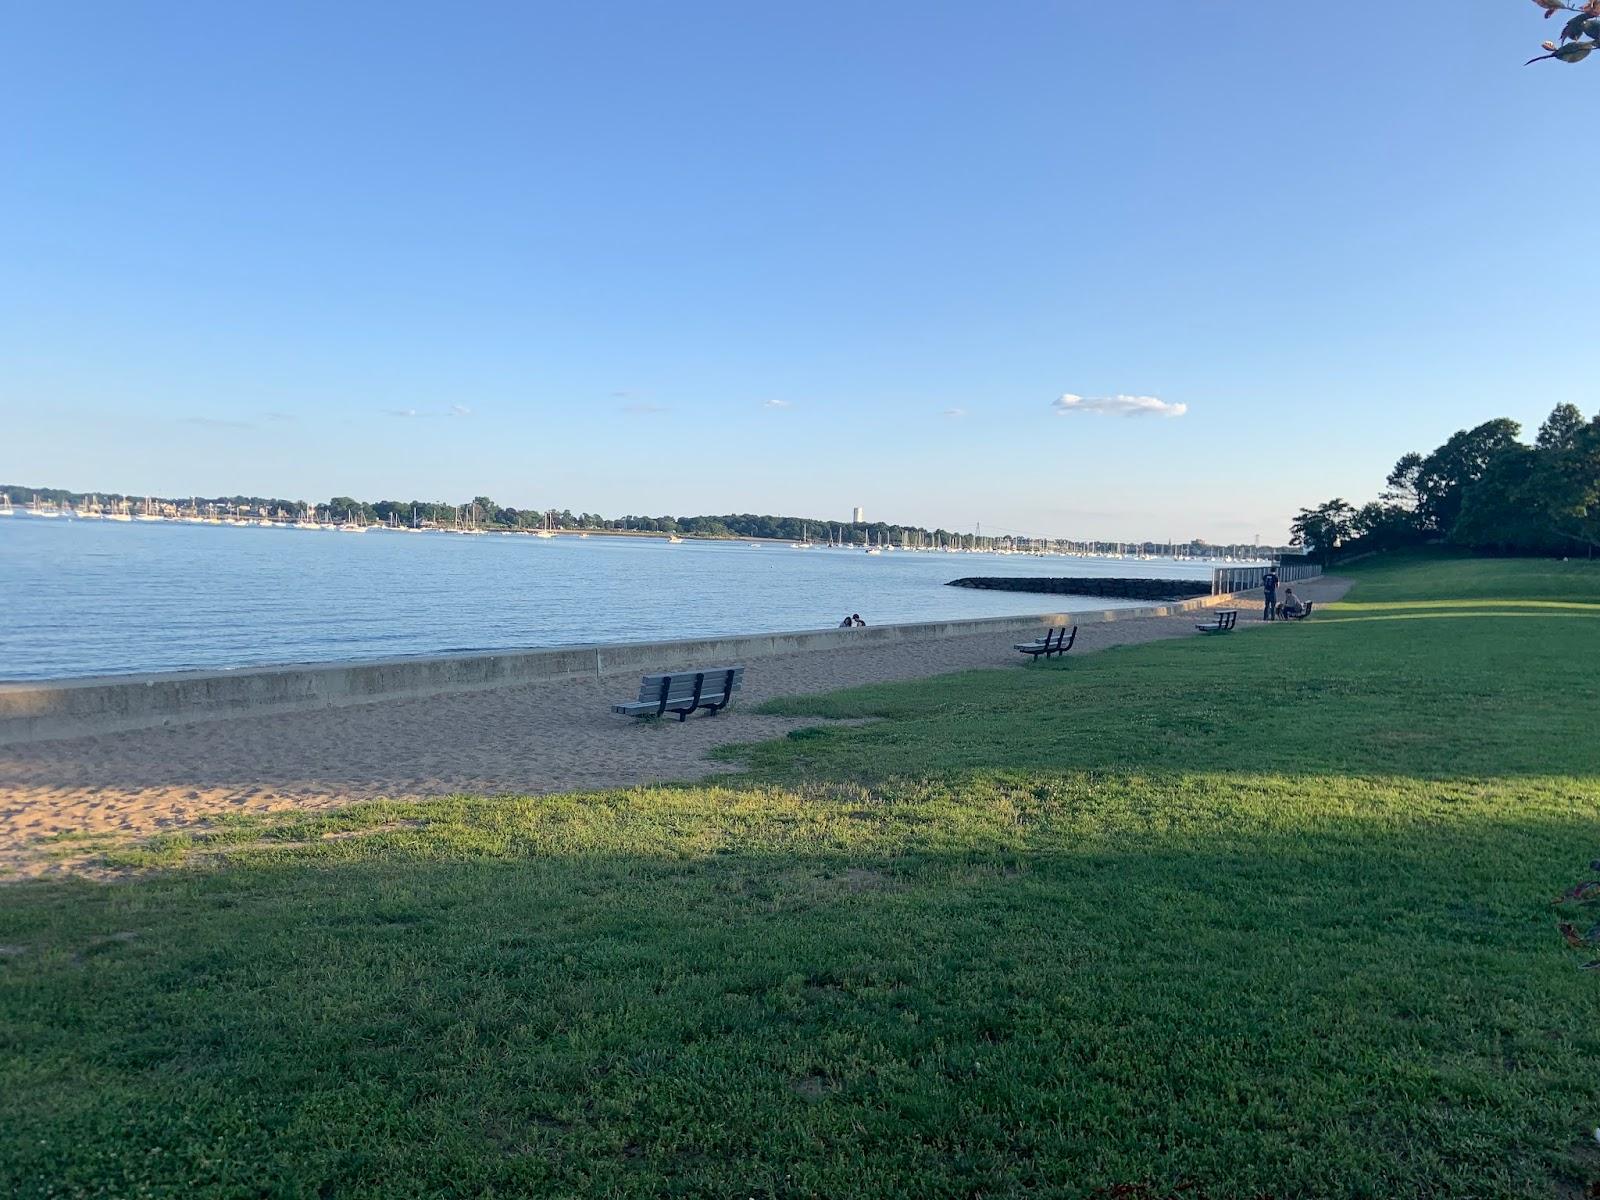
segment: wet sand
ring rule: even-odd
[[[610,714],[609,704],[636,695],[637,681],[626,678],[536,684],[430,698],[409,698],[319,711],[243,716],[164,728],[0,747],[0,879],[10,880],[73,870],[72,862],[42,855],[42,840],[65,834],[133,838],[204,823],[218,814],[330,808],[377,797],[415,799],[462,793],[545,793],[696,779],[729,769],[704,757],[715,746],[773,738],[817,720],[760,716],[751,711],[766,699],[977,668],[1018,667],[1010,638],[990,634],[926,642],[816,651],[751,661],[736,705],[715,718],[645,721]],[[1194,634],[1204,612],[1082,626],[1073,656],[1115,646]],[[1339,598],[1348,584],[1327,577],[1296,587],[1305,598],[1321,603]],[[1260,602],[1241,599],[1241,631],[1260,624]]]

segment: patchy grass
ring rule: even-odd
[[[1503,601],[1594,602],[1592,572],[1556,593],[1539,563],[1519,593],[1516,563],[1467,564],[1407,561],[1364,568],[1350,604],[1303,624],[785,702],[781,711],[883,719],[784,739],[747,751],[748,774],[708,785],[554,797],[458,797],[430,804],[381,803],[160,839],[118,858],[146,875],[106,886],[69,880],[12,887],[0,899],[0,1186],[16,1196],[1095,1196],[1577,1195],[1595,1174],[1597,973],[1556,931],[1563,918],[1582,932],[1600,915],[1580,900],[1552,906],[1600,850],[1595,621]],[[1388,620],[1394,606],[1450,598],[1448,582],[1517,615]]]

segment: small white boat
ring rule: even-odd
[[[684,542],[683,538],[675,534],[670,534],[666,540],[670,544],[679,544]]]

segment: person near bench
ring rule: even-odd
[[[1305,609],[1303,602],[1296,596],[1291,586],[1285,590],[1285,596],[1282,608],[1283,615],[1287,618],[1298,619],[1304,615]]]
[[[1267,621],[1273,621],[1275,617],[1279,579],[1274,569],[1269,568],[1262,580],[1265,601],[1263,619]]]

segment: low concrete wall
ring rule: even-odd
[[[990,634],[1007,637],[1033,635],[1043,625],[1088,624],[1164,615],[1225,602],[1230,598],[1211,596],[1170,605],[1026,616],[806,631],[646,643],[593,644],[559,648],[384,659],[364,662],[274,666],[234,670],[103,676],[58,681],[0,684],[0,745],[148,728],[249,714],[304,710],[546,682],[642,674],[693,666],[717,666],[812,650]]]

